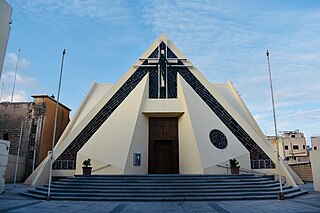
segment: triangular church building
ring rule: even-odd
[[[94,82],[56,146],[54,150],[53,161],[53,176],[71,176],[77,174],[82,174],[82,162],[90,158],[93,169],[91,174],[228,174],[229,159],[236,158],[242,170],[250,172],[256,171],[271,174],[277,174],[278,165],[276,155],[246,106],[237,93],[231,82],[223,84],[213,84],[208,81],[175,45],[162,33],[119,80],[114,84],[101,84]],[[27,180],[29,184],[33,179],[33,185],[39,185],[48,182],[50,160],[48,156],[35,171],[34,175]],[[280,165],[282,175],[286,177],[286,183],[294,186],[301,181],[285,163],[281,160]]]

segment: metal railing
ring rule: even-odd
[[[92,172],[95,172],[103,169],[111,166],[111,164],[107,164],[107,165],[102,166],[92,170]]]
[[[272,176],[276,179],[279,179],[279,175],[276,173],[271,173],[273,172],[267,173],[258,171],[250,169],[242,168],[240,166],[239,172],[240,170],[240,174],[253,174],[257,176],[267,177],[268,175],[268,177]],[[228,175],[230,170],[231,172],[231,168],[229,164],[224,165],[218,164],[217,166],[221,168],[225,168],[227,171],[227,173]],[[282,183],[285,184],[286,184],[286,178],[285,176],[281,176]]]
[[[270,160],[251,160],[251,168],[254,169],[274,169],[273,165],[274,165],[273,161],[269,159]]]

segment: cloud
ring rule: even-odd
[[[17,63],[18,55],[15,53],[8,53],[5,58],[4,68],[5,70],[14,71]],[[19,69],[25,69],[30,67],[30,62],[29,60],[24,58],[20,58],[19,61],[19,65],[18,63]]]
[[[27,87],[31,87],[36,86],[36,79],[33,78],[28,76],[22,75],[17,73],[16,76],[16,85],[19,84],[20,86]],[[2,78],[2,82],[6,82],[10,83],[13,82],[14,78],[14,72],[12,71],[8,71],[10,72],[4,72]]]
[[[31,1],[13,1],[12,3],[14,8],[25,14],[29,14],[28,18],[33,20],[33,22],[44,21],[48,22],[48,24],[53,23],[59,23],[65,26],[79,25],[84,24],[90,24],[98,22],[108,24],[116,22],[119,23],[127,18],[127,11],[123,2],[121,1],[88,0],[84,1],[80,0],[33,0]]]
[[[30,70],[31,64],[29,60],[25,58],[20,58],[19,60],[17,72],[16,76],[16,80],[13,101],[16,102],[21,102],[28,101],[30,98],[27,91],[30,88],[37,87],[37,80],[27,74],[27,70]],[[3,91],[1,101],[11,101],[12,91],[13,89],[14,77],[18,56],[14,53],[8,53],[5,58],[3,72],[1,78],[1,88],[3,84]]]
[[[14,91],[13,102],[28,102],[30,99],[27,94],[24,90],[19,90],[19,89]],[[11,89],[11,91],[7,88],[6,87],[3,91],[3,93],[0,102],[9,102],[11,101],[12,91]]]

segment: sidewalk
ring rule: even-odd
[[[32,199],[19,195],[19,192],[26,191],[28,187],[18,183],[14,189],[12,184],[7,184],[6,187],[5,193],[0,194],[0,212],[25,212],[35,213],[39,212],[43,213],[58,212],[88,212],[92,213],[109,212],[115,213],[124,212],[166,212],[164,213],[173,212],[221,212],[225,213],[232,212],[243,212],[247,213],[252,212],[263,212],[267,213],[271,212],[294,213],[300,212],[303,213],[312,212],[316,213],[320,212],[320,192],[314,192],[312,184],[308,183],[300,187],[309,190],[309,194],[298,197],[293,199],[281,201],[275,200],[234,201],[202,202],[99,202],[77,201],[45,201]]]

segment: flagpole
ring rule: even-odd
[[[61,64],[60,75],[58,87],[58,92],[56,106],[55,116],[54,123],[54,129],[52,143],[52,148],[50,158],[50,165],[49,182],[48,189],[47,200],[51,200],[50,194],[51,190],[52,174],[53,155],[54,150],[54,146],[56,135],[56,130],[57,122],[58,112],[59,100],[62,77],[62,74],[64,61],[64,57],[66,53],[66,51],[64,48],[62,55],[62,60]]]
[[[24,121],[22,121],[21,126],[19,139],[18,148],[16,162],[15,166],[14,181],[13,187],[17,186],[16,185],[16,182],[18,170],[19,162],[19,158],[21,146],[22,138],[24,123]]]
[[[15,72],[13,86],[11,98],[11,104],[13,101],[14,92],[15,88],[16,76],[19,62],[20,54],[20,49],[18,49],[18,55],[16,63]]]
[[[272,102],[273,113],[274,127],[275,135],[276,139],[277,153],[277,158],[278,170],[279,180],[280,190],[278,199],[280,200],[284,200],[284,194],[282,186],[282,180],[280,167],[280,163],[279,146],[278,133],[277,129],[276,118],[275,105],[274,98],[274,94],[273,89],[271,72],[270,61],[269,55],[271,54],[269,52],[268,49],[266,53],[267,57],[268,64],[269,76],[270,86]]]
[[[4,85],[4,81],[2,84],[2,85],[0,97],[0,103],[2,101],[2,97]]]

